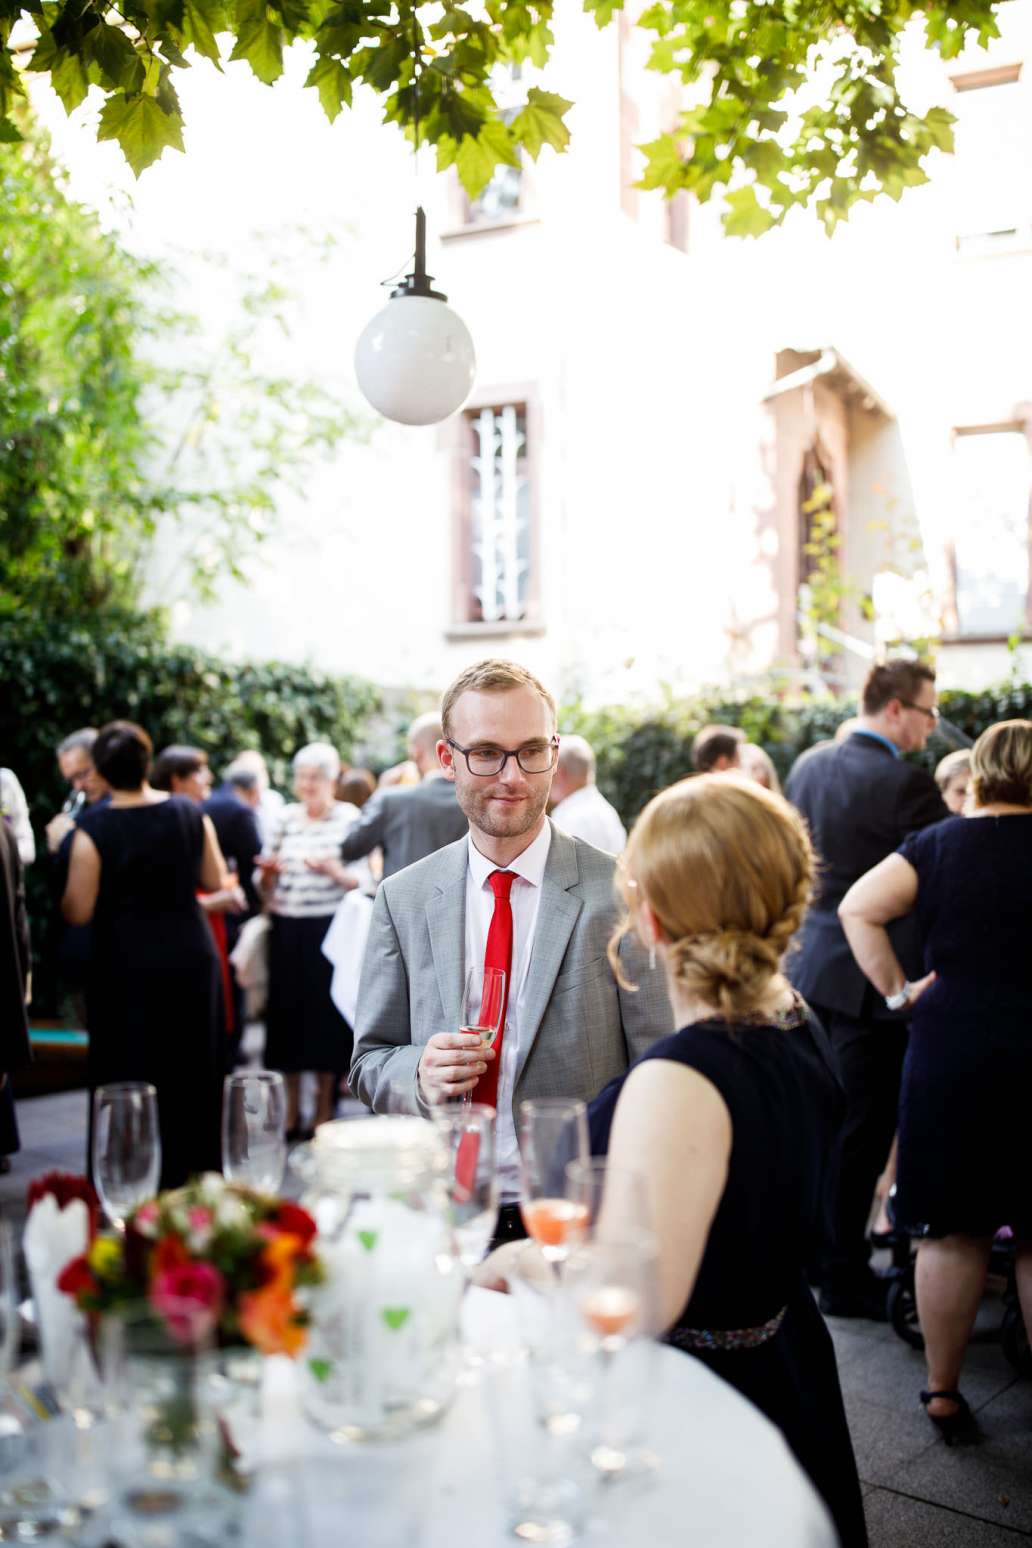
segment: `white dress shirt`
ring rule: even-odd
[[[488,879],[495,870],[504,869],[516,875],[510,894],[513,923],[512,963],[498,1088],[496,1130],[496,1166],[502,1203],[514,1202],[519,1196],[519,1153],[512,1108],[514,1080],[524,1019],[526,994],[543,877],[551,842],[551,826],[546,820],[541,832],[525,851],[503,868],[482,855],[469,836],[465,926],[465,960],[467,967],[483,964],[495,900]]]
[[[573,792],[553,808],[551,817],[569,835],[584,840],[604,852],[615,855],[621,853],[626,844],[626,831],[615,809],[602,794],[595,784],[588,784]]]

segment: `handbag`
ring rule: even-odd
[[[254,1020],[262,1016],[266,1008],[268,992],[270,919],[263,913],[254,916],[243,924],[230,958],[238,983],[245,992],[245,1006],[247,1019]]]

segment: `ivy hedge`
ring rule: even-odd
[[[579,703],[564,706],[561,718],[562,730],[583,734],[595,748],[598,764],[598,785],[629,825],[653,795],[692,771],[691,746],[694,736],[707,723],[723,723],[741,727],[749,739],[768,751],[783,782],[795,758],[814,743],[832,736],[840,721],[857,712],[856,699],[815,699],[799,702],[771,696],[736,697],[724,691],[704,694],[690,700],[669,699],[657,707],[612,707],[590,710]],[[975,692],[943,690],[938,698],[943,715],[972,739],[998,720],[1032,717],[1032,684],[1007,683]],[[955,745],[936,732],[916,760],[930,769]]]
[[[230,663],[193,647],[169,645],[159,620],[145,615],[104,613],[93,620],[55,625],[44,617],[21,614],[0,619],[0,764],[13,768],[26,791],[37,842],[37,858],[26,877],[33,934],[35,1014],[43,1016],[59,1013],[54,957],[58,928],[44,833],[45,824],[68,795],[56,765],[54,748],[72,729],[127,717],[145,726],[157,749],[174,741],[202,746],[217,772],[244,747],[259,747],[268,759],[273,783],[289,791],[288,762],[297,748],[312,740],[329,740],[347,759],[367,718],[381,706],[378,690],[363,679],[325,675],[300,666],[277,663]]]

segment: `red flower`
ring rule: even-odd
[[[223,1276],[211,1263],[198,1262],[178,1264],[154,1275],[150,1295],[151,1304],[163,1318],[173,1337],[184,1343],[197,1343],[209,1337],[214,1331],[222,1305],[225,1286]]]
[[[57,1286],[60,1291],[77,1299],[80,1295],[94,1291],[97,1287],[95,1279],[87,1261],[87,1256],[83,1254],[68,1263],[58,1277]]]
[[[54,1197],[59,1209],[64,1209],[67,1204],[75,1199],[80,1199],[87,1205],[91,1238],[95,1233],[99,1209],[98,1198],[90,1182],[85,1176],[57,1171],[53,1171],[31,1181],[27,1193],[27,1211],[31,1212],[35,1204],[49,1193]]]
[[[186,1246],[181,1237],[174,1233],[169,1233],[158,1241],[154,1250],[151,1266],[152,1277],[156,1280],[158,1276],[189,1263],[190,1259]]]
[[[284,1200],[270,1218],[270,1222],[276,1231],[293,1236],[298,1239],[303,1248],[307,1248],[317,1231],[316,1223],[309,1213],[297,1204]]]

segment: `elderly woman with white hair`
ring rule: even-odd
[[[353,1031],[330,998],[331,964],[321,953],[322,942],[343,895],[359,884],[359,877],[345,868],[339,858],[342,841],[360,814],[356,805],[335,801],[335,787],[341,759],[330,744],[315,742],[300,749],[293,761],[294,789],[298,802],[284,806],[257,865],[271,923],[265,1060],[268,1067],[282,1071],[286,1077],[288,1138],[302,1138],[299,1109],[300,1073],[311,1070],[319,1075],[315,1124],[332,1118],[339,1081],[350,1065]]]

